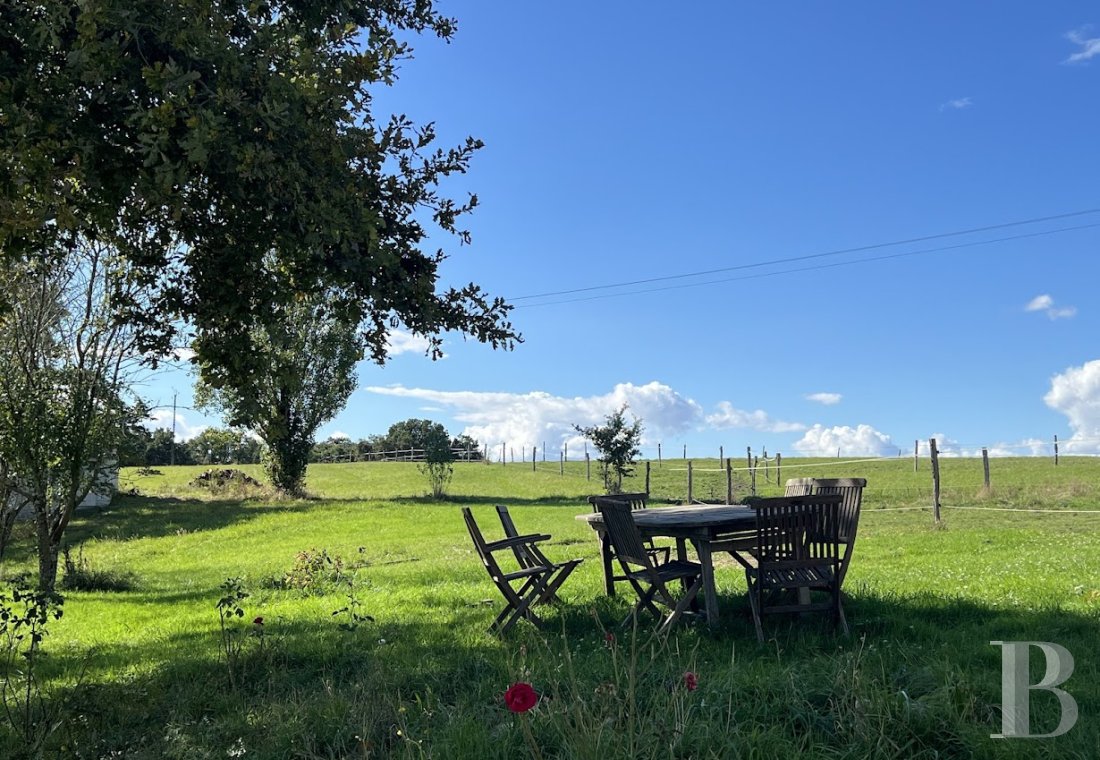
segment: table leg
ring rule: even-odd
[[[599,530],[598,534],[604,578],[605,595],[610,596],[615,596],[615,590],[613,578],[613,560],[612,551],[607,533]]]
[[[695,541],[694,543],[701,568],[701,576],[705,600],[707,622],[710,629],[717,627],[719,616],[713,566],[710,545],[705,541]]]

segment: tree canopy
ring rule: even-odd
[[[237,377],[264,371],[263,357],[252,351],[251,328],[278,320],[275,309],[308,295],[338,293],[341,318],[362,327],[367,355],[379,363],[387,358],[387,332],[399,323],[438,346],[439,332],[458,330],[495,347],[511,347],[519,338],[506,318],[510,307],[473,284],[436,292],[438,268],[446,253],[420,250],[432,225],[467,240],[457,220],[478,203],[475,195],[458,202],[441,194],[439,184],[448,175],[463,173],[481,142],[472,138],[453,148],[434,148],[434,126],[417,126],[403,116],[379,119],[371,112],[372,88],[395,83],[398,63],[411,55],[408,33],[430,33],[449,41],[457,26],[425,0],[46,0],[0,0],[0,232],[3,257],[40,258],[79,235],[110,242],[126,256],[147,298],[123,304],[123,318],[138,329],[143,349],[163,356],[182,323],[191,324],[198,354]],[[206,378],[219,387],[225,374]]]
[[[607,416],[604,424],[585,427],[574,425],[575,430],[593,443],[600,455],[598,460],[606,491],[610,493],[620,492],[623,478],[632,473],[634,460],[640,455],[639,446],[643,429],[641,421],[636,418],[628,425],[625,415],[628,407],[625,403],[622,407]]]

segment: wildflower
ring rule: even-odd
[[[698,687],[698,679],[696,674],[691,671],[686,671],[683,675],[683,681],[685,688],[689,691],[695,691]]]
[[[264,624],[264,618],[261,616],[259,616],[254,619],[253,623],[257,626],[263,626]]]
[[[511,685],[506,691],[504,696],[505,702],[509,710],[516,713],[524,713],[534,707],[538,700],[538,695],[529,683],[522,682],[518,682]]]
[[[605,643],[609,646],[613,646],[616,641],[614,633],[609,631],[605,633],[604,640],[605,638]]]

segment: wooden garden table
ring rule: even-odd
[[[717,625],[719,618],[712,555],[715,550],[729,551],[744,565],[747,561],[737,553],[737,548],[747,548],[746,542],[754,538],[756,512],[751,507],[740,505],[699,505],[674,507],[653,507],[631,512],[642,537],[671,537],[676,539],[678,558],[686,561],[686,541],[693,543],[701,569],[701,575],[704,592],[707,623],[712,628]],[[615,594],[612,565],[613,559],[612,550],[603,525],[602,515],[597,512],[578,515],[577,520],[586,522],[598,533],[606,593],[611,597]]]

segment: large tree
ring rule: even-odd
[[[333,302],[316,302],[306,298],[279,308],[277,318],[255,324],[249,336],[252,352],[263,362],[264,372],[242,376],[208,360],[200,352],[198,361],[203,380],[199,384],[195,398],[201,406],[209,406],[223,411],[229,424],[253,430],[265,442],[264,463],[267,474],[277,488],[292,495],[302,493],[306,467],[317,429],[341,411],[354,389],[356,381],[355,365],[362,355],[362,339],[354,325],[333,308]],[[207,380],[212,377],[221,379],[220,388]]]
[[[342,319],[361,326],[367,355],[380,363],[387,358],[387,333],[398,323],[438,345],[439,333],[455,329],[497,347],[511,347],[518,337],[507,320],[509,306],[473,285],[437,291],[438,268],[445,254],[420,250],[433,226],[467,239],[457,220],[477,203],[475,195],[458,202],[440,194],[440,180],[464,171],[481,141],[470,139],[451,149],[435,149],[433,125],[418,127],[404,117],[378,118],[372,111],[372,88],[393,84],[399,63],[410,55],[409,33],[432,33],[448,41],[457,27],[427,0],[0,0],[0,247],[5,258],[41,259],[55,246],[82,236],[111,242],[125,253],[147,298],[128,303],[124,319],[140,328],[141,345],[154,356],[166,354],[181,323],[191,326],[208,385],[233,391],[232,380],[267,372],[266,357],[253,349],[257,326],[278,328],[278,307],[321,294],[340,292]]]

